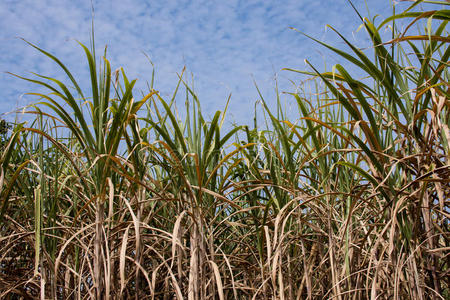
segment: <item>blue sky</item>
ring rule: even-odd
[[[274,103],[275,75],[278,79],[281,91],[294,91],[294,85],[288,80],[299,81],[296,74],[280,70],[284,67],[306,69],[304,62],[305,57],[323,71],[325,63],[330,66],[340,61],[318,45],[288,27],[294,27],[324,41],[343,47],[334,33],[325,29],[325,24],[330,24],[358,45],[369,45],[364,31],[356,32],[360,21],[346,0],[332,0],[310,1],[303,0],[263,1],[245,1],[117,0],[93,0],[95,19],[95,36],[98,53],[102,53],[103,46],[108,44],[108,56],[113,68],[124,67],[129,78],[139,78],[138,88],[145,89],[145,82],[151,78],[152,67],[143,53],[148,54],[157,69],[155,87],[164,96],[171,94],[177,82],[177,75],[185,65],[193,75],[195,88],[207,116],[224,107],[228,96],[232,94],[228,117],[229,122],[248,123],[253,116],[253,108],[258,95],[253,84],[254,79],[269,103]],[[54,63],[18,38],[18,36],[36,44],[60,58],[74,73],[84,87],[88,88],[88,67],[81,48],[77,45],[76,40],[89,44],[92,11],[90,0],[1,0],[0,8],[0,113],[6,113],[33,102],[37,99],[23,94],[27,92],[36,91],[37,87],[2,72],[7,71],[26,76],[31,72],[64,78]],[[392,10],[390,0],[353,0],[359,11],[367,16],[367,7],[371,16],[379,14],[383,17],[389,16]],[[282,101],[290,101],[286,95]],[[406,3],[401,3],[401,7],[406,7]],[[3,117],[11,118],[11,114]]]

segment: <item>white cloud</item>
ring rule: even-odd
[[[325,24],[330,23],[349,38],[359,24],[358,18],[345,0],[302,1],[291,0],[277,1],[190,1],[94,0],[97,54],[102,53],[103,45],[108,44],[108,56],[114,67],[123,66],[129,77],[138,77],[140,81],[138,87],[143,88],[146,80],[150,80],[151,67],[142,52],[149,54],[157,69],[156,88],[166,95],[171,93],[176,83],[177,75],[185,64],[194,73],[196,90],[206,112],[210,113],[224,107],[228,94],[233,93],[230,111],[236,121],[248,123],[253,115],[254,101],[259,97],[253,85],[253,76],[268,99],[274,101],[274,73],[285,67],[304,68],[303,60],[306,56],[319,67],[323,66],[323,59],[315,49],[328,53],[309,40],[287,28],[292,26],[321,39],[333,42],[339,41],[333,32],[324,32]],[[54,76],[61,75],[55,64],[15,37],[19,36],[37,44],[57,56],[80,76],[83,85],[88,86],[87,65],[81,49],[73,40],[89,43],[91,15],[91,1],[51,0],[0,1],[0,70],[24,74],[28,71]],[[13,110],[20,94],[36,88],[2,73],[0,77],[1,111]],[[389,1],[368,1],[373,13],[389,12]],[[281,89],[292,90],[287,78],[297,79],[295,74],[283,73],[280,80]],[[335,62],[330,56],[324,56],[329,66]],[[360,5],[361,11],[366,9]]]

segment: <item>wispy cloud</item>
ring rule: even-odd
[[[253,85],[253,77],[270,102],[274,100],[274,73],[285,67],[304,69],[304,57],[319,66],[324,66],[324,60],[330,65],[336,62],[328,53],[309,40],[289,28],[295,27],[314,36],[334,43],[338,42],[333,32],[325,32],[325,24],[330,24],[350,38],[359,25],[359,19],[345,0],[301,1],[293,0],[275,1],[181,1],[107,0],[94,2],[96,43],[98,51],[103,49],[99,46],[108,45],[108,56],[115,67],[123,66],[130,77],[139,78],[140,88],[145,89],[145,81],[150,79],[152,69],[142,52],[148,53],[156,67],[156,88],[166,95],[172,92],[177,79],[177,74],[185,64],[194,75],[195,87],[206,112],[210,113],[224,107],[228,94],[233,93],[230,108],[233,120],[246,123],[252,115],[254,103],[258,96]],[[91,1],[51,0],[24,0],[16,1],[3,0],[0,5],[0,70],[23,74],[30,71],[53,76],[61,74],[52,62],[17,38],[22,37],[53,53],[62,60],[83,79],[82,84],[88,87],[87,68],[82,52],[74,40],[89,44],[89,35],[91,28]],[[8,111],[28,103],[28,98],[21,99],[20,95],[36,88],[3,73],[0,78],[1,111]],[[371,13],[389,14],[389,1],[371,0],[368,4]],[[295,75],[281,72],[280,89],[290,89],[287,78],[295,79]],[[366,9],[363,4],[357,6],[364,14]]]

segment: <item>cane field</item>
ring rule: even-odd
[[[207,118],[202,113],[201,104],[183,69],[171,97],[163,98],[151,77],[146,92],[134,88],[135,80],[127,77],[125,69],[113,71],[106,55],[92,46],[80,44],[90,76],[90,87],[85,90],[64,63],[64,57],[56,57],[36,44],[26,44],[63,70],[65,76],[50,78],[40,74],[24,76],[11,70],[11,75],[32,83],[40,92],[27,91],[37,99],[25,112],[32,118],[26,122],[1,122],[0,181],[0,299],[393,299],[450,299],[450,164],[449,35],[446,27],[450,17],[448,1],[416,1],[385,19],[360,17],[361,28],[372,45],[361,50],[329,25],[343,43],[338,47],[308,35],[310,42],[334,52],[343,61],[324,73],[311,63],[305,70],[286,68],[282,72],[295,80],[300,75],[308,78],[291,91],[283,91],[297,108],[295,118],[279,103],[275,110],[255,87],[265,122],[250,119],[249,124],[226,125],[227,99],[223,99],[224,109]],[[432,9],[418,9],[422,2]]]

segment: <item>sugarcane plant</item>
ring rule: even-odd
[[[27,122],[0,123],[0,299],[39,299],[315,299],[447,299],[450,294],[448,285],[450,141],[448,66],[450,52],[447,25],[450,15],[447,1],[416,1],[405,10],[382,20],[360,17],[360,29],[365,31],[371,42],[365,49],[360,49],[332,27],[347,49],[343,50],[299,31],[304,36],[338,56],[343,62],[323,72],[309,62],[306,71],[288,67],[282,71],[295,77],[295,89],[281,93],[276,82],[275,99],[269,99],[255,84],[256,101],[253,124],[229,124],[225,118],[230,97],[224,100],[224,109],[207,118],[193,84],[184,68],[180,73],[172,94],[166,98],[155,89],[157,82],[154,68],[147,91],[137,91],[136,80],[129,80],[123,68],[112,71],[106,49],[97,57],[94,42],[89,47],[78,43],[87,60],[90,84],[85,88],[60,59],[31,42],[25,43],[52,61],[64,74],[57,78],[36,74],[31,77],[12,74],[49,92],[31,92],[38,100],[25,111],[34,117]],[[421,9],[419,4],[434,4],[433,10]],[[282,97],[289,101],[289,112],[284,108]]]

